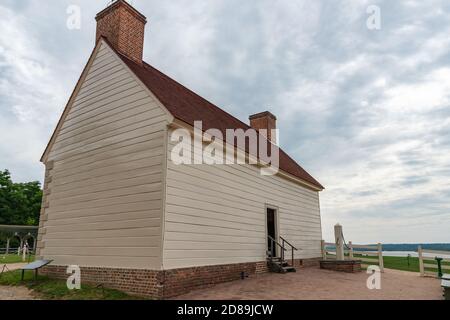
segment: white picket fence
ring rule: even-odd
[[[17,247],[10,247],[12,248],[8,248],[8,254],[11,255],[22,255],[22,249],[19,253],[19,248]],[[2,256],[6,255],[6,248],[0,248],[0,256]],[[34,250],[33,248],[29,248],[27,254],[34,254]]]
[[[324,260],[335,260],[336,258],[336,254],[335,243],[328,243],[323,240],[322,240],[321,244],[322,258]],[[330,247],[334,247],[335,248],[330,248]]]
[[[18,252],[18,247],[14,248],[10,247],[12,248],[8,248],[8,254],[17,254]],[[7,250],[6,248],[0,248],[0,255],[5,255]]]
[[[372,245],[373,246],[365,245],[357,245],[349,242],[348,246],[344,246],[344,251],[346,259],[353,260],[362,260],[362,266],[365,267],[375,265],[379,266],[381,272],[384,272],[384,264],[383,257],[382,244]],[[328,243],[322,240],[322,256],[323,260],[332,260],[336,259],[336,243]]]
[[[450,258],[448,258],[450,255],[450,251],[440,251],[434,250],[424,249],[420,246],[418,247],[419,263],[420,273],[422,277],[430,276],[435,278],[437,275],[438,264],[437,263],[436,258],[443,258],[442,262],[450,262]],[[450,271],[450,265],[441,264],[442,272]],[[428,269],[432,269],[435,271],[426,270]]]

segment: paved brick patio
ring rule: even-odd
[[[384,299],[391,300],[442,300],[442,294],[439,280],[430,278],[421,278],[418,274],[392,270],[387,270],[382,276],[382,290],[368,290],[366,286],[368,275],[364,273],[352,274],[341,273],[313,268],[306,268],[291,274],[264,274],[249,279],[222,284],[206,289],[194,291],[190,293],[176,298],[177,299],[202,300],[210,299],[219,300],[308,300],[316,299],[323,300],[380,300]],[[30,291],[23,287],[8,287],[0,286],[0,300],[35,299]]]
[[[222,300],[228,299],[235,300],[264,300],[268,299],[277,300],[366,300],[442,300],[442,294],[439,280],[430,278],[421,278],[418,274],[414,273],[392,270],[387,270],[382,275],[382,290],[367,290],[366,282],[369,276],[364,272],[353,274],[342,273],[314,268],[299,269],[297,273],[285,274],[263,274],[250,279],[217,285],[208,289],[198,290],[176,298],[177,299],[203,300],[207,299]]]

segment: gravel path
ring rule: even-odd
[[[33,300],[35,299],[32,294],[32,291],[27,288],[20,286],[15,287],[11,286],[0,286],[0,300]],[[17,263],[15,264],[8,264],[7,267],[9,271],[12,271],[20,269],[28,263]],[[4,266],[0,264],[0,272],[3,267]]]
[[[177,299],[202,300],[208,299],[219,300],[243,300],[247,299],[254,300],[442,300],[442,291],[439,280],[431,278],[421,278],[419,274],[393,270],[387,270],[382,275],[381,290],[368,290],[366,284],[369,275],[364,272],[353,274],[342,273],[312,268],[299,269],[297,273],[285,274],[264,274],[242,281],[238,281],[217,285],[208,289],[198,290],[176,298]]]
[[[26,263],[16,263],[14,264],[8,264],[6,265],[9,271],[12,271],[20,269],[24,266],[28,264]],[[0,263],[0,272],[3,267],[3,264]]]
[[[35,300],[35,299],[32,294],[31,290],[28,289],[24,287],[16,287],[4,286],[0,286],[0,300]]]

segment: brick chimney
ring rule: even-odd
[[[273,137],[271,130],[277,129],[276,128],[276,124],[277,118],[271,113],[267,111],[260,113],[256,114],[249,117],[250,121],[250,126],[253,128],[258,130],[265,129],[267,130],[267,137],[271,142],[275,144],[277,143],[277,138],[275,134]]]
[[[97,24],[96,37],[97,42],[101,36],[105,37],[115,49],[132,60],[140,64],[142,63],[143,59],[144,35],[145,27],[147,20],[145,16],[140,13],[124,0],[117,0],[105,9],[98,13],[96,17]]]

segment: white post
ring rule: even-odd
[[[423,278],[425,275],[425,271],[424,267],[423,254],[422,247],[420,246],[419,245],[418,250],[419,262],[420,274]]]
[[[8,255],[9,253],[10,242],[10,238],[7,238],[6,249],[6,254],[4,255]]]
[[[349,259],[352,260],[354,259],[354,255],[352,241],[349,241],[349,249],[350,247],[349,252]]]
[[[335,227],[335,234],[336,254],[336,260],[340,261],[345,260],[344,249],[343,230],[342,226],[339,224],[338,223]]]
[[[384,264],[382,248],[382,244],[380,243],[379,242],[377,246],[378,248],[378,253],[379,263],[380,271],[383,272],[384,272]]]
[[[23,262],[26,261],[26,257],[27,253],[28,249],[27,251],[27,246],[26,241],[23,246],[22,255],[22,260]]]
[[[17,255],[20,256],[21,255],[21,251],[23,244],[23,239],[20,239],[20,242]]]

